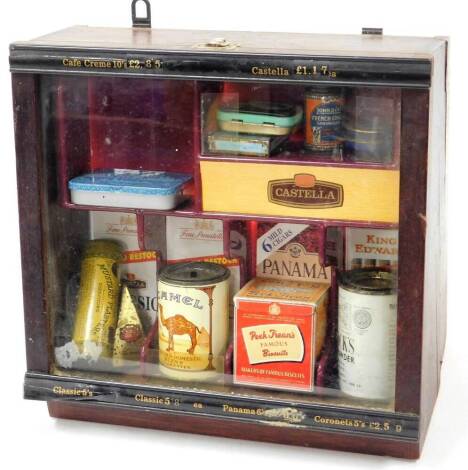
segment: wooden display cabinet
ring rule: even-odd
[[[149,17],[135,18],[133,29],[73,27],[32,41],[13,43],[10,52],[14,102],[27,359],[25,398],[46,400],[51,416],[410,458],[419,457],[437,395],[444,347],[446,306],[445,203],[446,41],[441,39],[387,37],[372,30],[356,36],[151,30]],[[71,337],[83,250],[104,214],[132,226],[130,251],[158,250],[160,265],[185,258],[192,240],[176,245],[178,221],[197,220],[198,229],[218,231],[218,248],[195,253],[194,257],[237,259],[237,287],[259,274],[259,238],[273,228],[296,224],[314,233],[310,241],[330,284],[326,336],[323,347],[315,353],[314,386],[308,393],[235,385],[232,376],[232,337],[221,372],[208,382],[167,379],[158,369],[156,340],[149,337],[140,362],[124,370],[96,366],[86,369],[58,356]],[[396,345],[393,398],[383,401],[349,396],[340,390],[337,351],[338,285],[342,272],[357,266],[391,271],[397,276]],[[103,170],[145,171],[184,174],[190,180],[174,210],[77,202],[69,182],[87,173],[93,182]],[[306,127],[312,124],[304,104],[312,92],[328,98],[339,89],[341,127],[333,153],[323,153],[307,147]],[[277,140],[270,136],[280,121],[259,124],[260,137],[236,117],[223,124],[223,113],[237,116],[245,104],[269,103],[305,116]],[[361,229],[391,232],[394,261],[366,256],[350,259],[353,239]],[[372,142],[359,140],[358,132],[374,133]],[[350,128],[359,121],[367,129]],[[145,334],[151,335],[151,325],[145,325]],[[155,290],[148,301],[157,303]]]

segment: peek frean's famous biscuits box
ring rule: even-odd
[[[263,278],[254,278],[242,288],[235,297],[234,358],[234,383],[239,384],[278,389],[306,391],[313,391],[315,359],[320,355],[326,333],[328,292],[329,286],[324,283],[310,283]]]

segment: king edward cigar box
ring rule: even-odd
[[[16,148],[26,347],[25,398],[46,401],[51,416],[374,454],[418,459],[422,449],[437,395],[445,343],[446,287],[445,152],[447,40],[436,38],[388,37],[375,28],[358,35],[342,35],[152,30],[150,0],[132,0],[133,28],[73,27],[10,46]]]

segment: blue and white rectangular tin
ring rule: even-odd
[[[124,170],[114,169],[112,170],[101,170],[76,177],[69,181],[68,185],[70,190],[72,203],[82,205],[163,210],[171,210],[186,199],[182,189],[193,179],[190,174],[156,171]]]

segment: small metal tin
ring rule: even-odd
[[[70,180],[68,184],[72,202],[76,204],[93,206],[122,207],[145,209],[171,210],[186,199],[184,189],[192,179],[191,174],[160,171],[149,171],[122,169],[114,169],[110,170],[99,170],[78,176]]]
[[[167,266],[161,273],[158,284],[159,338],[159,355],[160,369],[163,374],[175,379],[184,380],[203,380],[223,373],[224,357],[229,335],[229,270],[222,265],[205,262],[184,262]]]
[[[390,402],[394,398],[395,390],[397,301],[396,286],[396,276],[392,272],[376,269],[357,269],[343,273],[339,287],[338,298],[339,313],[338,318],[338,360],[340,391],[357,398]]]
[[[352,161],[361,162],[390,163],[392,160],[392,135],[390,129],[358,129],[345,125],[342,136],[344,144],[343,145],[345,157]]]
[[[241,156],[269,157],[275,149],[286,140],[287,136],[274,136],[250,134],[236,133],[220,131],[216,131],[208,136],[208,145],[210,153],[227,154]]]
[[[305,96],[305,147],[316,152],[327,154],[332,154],[340,150],[341,144],[341,130],[344,101],[344,97],[342,89],[318,87],[308,89]]]

